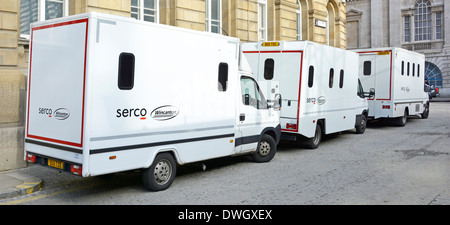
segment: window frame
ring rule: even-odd
[[[30,23],[28,26],[29,27],[31,23],[36,22],[45,21],[46,19],[46,0],[36,0],[37,2],[38,9],[36,10],[38,11],[37,20]],[[54,2],[60,2],[63,4],[62,9],[62,17],[65,17],[69,15],[69,0],[49,0],[47,1]],[[19,29],[20,37],[26,39],[26,40],[30,40],[30,34],[28,33],[22,33],[21,27],[22,23],[20,17],[19,19]],[[21,11],[20,7],[19,9],[20,15],[22,15]],[[54,17],[57,18],[62,18],[60,17]],[[31,32],[31,30],[28,31]]]
[[[133,8],[137,8],[138,9],[137,16],[139,18],[134,18],[141,21],[151,22],[153,21],[149,21],[145,20],[145,16],[150,16],[152,15],[145,14],[145,10],[150,10],[155,12],[154,19],[155,17],[155,21],[152,23],[160,23],[160,10],[159,5],[160,1],[158,0],[154,0],[154,2],[155,8],[153,9],[144,7],[144,0],[135,0],[138,2],[138,6],[133,6],[131,1],[130,3],[131,6],[130,11],[130,17],[134,19],[133,15],[134,14],[132,11]]]
[[[257,3],[258,9],[258,14],[257,12],[258,20],[258,41],[267,41],[268,32],[267,19],[268,15],[267,10],[267,0],[258,0],[258,5]],[[262,10],[261,8],[262,6]]]
[[[414,41],[418,42],[423,41],[428,41],[432,40],[432,15],[431,4],[429,0],[419,0],[415,3],[414,18]]]
[[[205,0],[205,14],[206,12],[205,18],[206,32],[217,33],[212,31],[212,26],[213,28],[212,22],[218,22],[218,34],[222,34],[222,0],[217,0],[218,2],[218,12],[219,10],[218,17],[220,18],[216,19],[212,19],[212,6],[211,1],[213,0]]]

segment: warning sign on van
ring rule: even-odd
[[[383,52],[378,52],[377,55],[390,55],[390,51],[381,51]]]

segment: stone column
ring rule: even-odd
[[[23,55],[23,48],[18,46],[18,42],[20,33],[20,1],[16,0],[2,0],[0,3],[0,171],[25,167],[27,163],[23,160],[24,124],[25,98],[26,88],[26,76],[19,67],[19,55]]]

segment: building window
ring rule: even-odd
[[[30,29],[30,24],[34,22],[57,18],[61,17],[68,16],[68,0],[20,0],[20,32],[22,37],[29,39]]]
[[[330,18],[329,17],[329,10],[327,9],[326,25],[326,45],[330,45],[330,28],[329,24],[330,26],[329,22]]]
[[[443,82],[442,73],[440,69],[434,64],[429,62],[425,62],[425,78],[428,82],[430,85],[434,85],[436,87],[443,87]]]
[[[214,33],[221,33],[221,4],[222,0],[206,0],[206,31]]]
[[[442,14],[443,13],[439,12],[437,13],[436,14],[436,39],[443,39],[442,36]]]
[[[258,0],[258,41],[266,41],[267,39],[267,0]]]
[[[299,6],[299,9],[296,10],[296,15],[297,19],[296,17],[297,27],[297,40],[302,40],[302,22],[301,15],[302,17],[301,12],[301,6],[300,2],[298,2]]]
[[[415,5],[414,19],[415,35],[415,41],[418,41],[431,40],[431,5],[429,1],[427,0],[419,0]]]
[[[411,41],[410,37],[411,33],[410,18],[410,16],[405,16],[404,19],[404,40],[405,42],[409,42]]]
[[[159,23],[159,0],[131,0],[131,17],[140,20],[151,22]]]

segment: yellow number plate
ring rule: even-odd
[[[262,46],[267,47],[272,47],[279,46],[279,42],[263,42]]]
[[[60,169],[63,169],[64,163],[56,160],[48,159],[48,166]]]
[[[379,52],[376,54],[381,55],[390,55],[390,52],[389,51],[385,51],[383,52]]]

